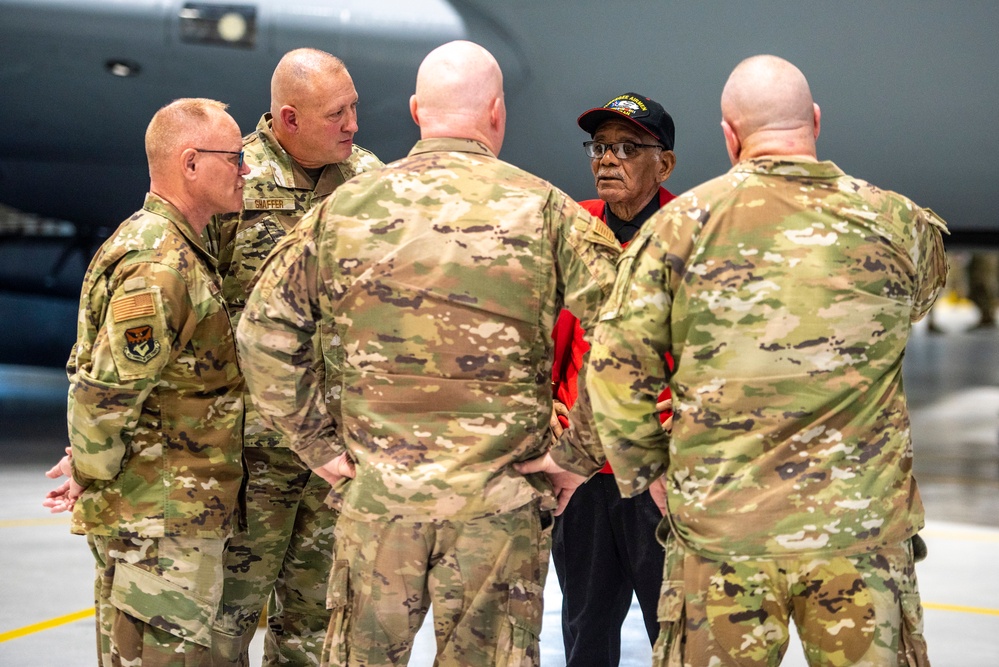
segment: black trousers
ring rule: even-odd
[[[562,594],[562,625],[567,667],[615,667],[619,664],[621,644],[620,629],[629,610],[634,591],[641,607],[650,644],[654,643],[659,633],[657,611],[664,566],[664,549],[656,539],[656,528],[662,516],[648,492],[631,499],[621,498],[612,474],[598,474],[577,489],[563,514],[555,519],[552,555]]]

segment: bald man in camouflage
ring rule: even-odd
[[[216,649],[221,660],[244,666],[249,663],[248,649],[266,601],[267,619],[263,665],[318,663],[329,615],[325,598],[326,579],[330,569],[336,511],[324,504],[330,484],[310,471],[278,432],[266,427],[251,400],[247,400],[244,452],[248,475],[246,488],[247,532],[234,535],[227,548],[225,589],[217,627]],[[323,202],[334,190],[356,174],[381,166],[381,160],[352,142],[357,129],[358,94],[342,60],[316,49],[297,49],[285,54],[276,67],[271,80],[271,109],[244,140],[245,159],[249,169],[241,212],[216,219],[209,232],[217,249],[224,296],[235,328],[262,263],[276,245],[307,211]]]
[[[551,327],[564,306],[589,327],[610,287],[619,246],[609,229],[552,185],[496,158],[504,139],[506,114],[500,70],[494,57],[475,43],[458,41],[434,49],[421,64],[410,109],[423,137],[405,158],[352,180],[303,220],[268,260],[239,325],[240,348],[254,401],[313,469],[330,481],[342,502],[328,597],[333,608],[323,665],[405,665],[416,633],[432,603],[440,666],[538,665],[543,585],[548,563],[553,510],[567,501],[570,490],[517,470],[513,464],[545,453],[551,409]],[[594,437],[550,455],[570,469],[575,456],[593,463]]]
[[[99,249],[89,266],[82,287],[77,341],[66,367],[69,377],[68,423],[71,452],[48,475],[69,474],[72,478],[44,501],[54,511],[73,509],[72,532],[86,535],[96,562],[95,591],[99,665],[211,666],[211,627],[221,595],[223,546],[233,531],[242,471],[240,460],[243,411],[243,388],[231,325],[220,295],[214,258],[203,248],[200,235],[213,215],[239,210],[245,173],[239,128],[220,102],[182,98],[157,111],[145,132],[151,186],[142,209],[125,221]]]
[[[815,157],[821,115],[802,73],[787,60],[760,55],[738,64],[721,94],[722,128],[733,167],[729,172],[678,197],[648,221],[621,258],[617,282],[595,330],[588,382],[600,436],[623,494],[634,496],[665,475],[671,536],[667,538],[660,636],[654,651],[654,665],[778,665],[789,641],[789,620],[794,619],[810,665],[927,665],[912,543],[925,518],[913,473],[910,425],[902,384],[902,357],[912,324],[927,313],[944,283],[946,270],[939,217],[900,195],[876,188]],[[671,437],[660,429],[655,407],[659,389],[668,378],[673,394],[674,423]],[[677,362],[671,377],[662,360],[667,351]]]

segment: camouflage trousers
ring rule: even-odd
[[[342,516],[337,527],[336,558],[330,578],[328,599],[332,614],[323,655],[323,665],[377,667],[407,664],[416,634],[432,604],[437,650],[435,665],[461,667],[537,666],[539,662],[539,637],[543,612],[543,588],[551,546],[551,516],[533,504],[500,515],[467,521],[409,522],[352,520]]]
[[[852,557],[715,561],[690,553],[671,535],[666,540],[666,565],[659,611],[661,631],[653,651],[653,667],[756,666],[779,666],[789,641],[789,620],[793,618],[810,667],[886,666],[929,667],[922,631],[922,610],[918,593],[911,542]]]
[[[283,446],[244,446],[248,477],[246,491],[247,531],[235,534],[226,548],[224,584],[220,614],[214,629],[216,659],[220,664],[246,666],[249,660],[248,649],[266,601],[268,611],[263,665],[318,665],[329,616],[326,606],[326,585],[332,561],[333,534],[337,513],[323,503],[331,488],[321,477],[314,475],[293,451]]]
[[[222,558],[224,539],[168,538],[115,538],[93,534],[88,541],[96,561],[95,596],[99,665],[106,667],[197,667],[212,665],[210,631],[222,590]]]

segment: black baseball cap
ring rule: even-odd
[[[602,107],[590,109],[579,116],[577,120],[579,127],[593,136],[601,123],[611,118],[622,118],[633,123],[646,132],[653,135],[667,150],[673,150],[675,129],[672,118],[661,105],[648,97],[632,93],[625,93],[614,98]]]

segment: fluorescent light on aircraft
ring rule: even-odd
[[[217,26],[219,36],[223,39],[229,42],[238,42],[242,40],[246,34],[247,30],[247,23],[245,19],[241,14],[234,12],[225,13],[218,21]]]
[[[231,4],[223,5],[191,2],[185,4],[178,12],[180,40],[186,43],[217,46],[234,47],[250,49],[254,47],[256,38],[256,6],[251,5]]]

